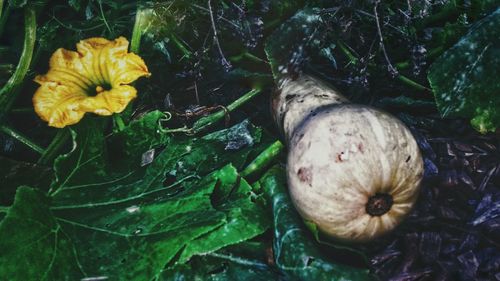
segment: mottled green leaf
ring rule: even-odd
[[[228,163],[236,163],[240,168],[253,148],[253,143],[237,149],[226,151],[227,143],[223,132],[218,138],[196,139],[164,137],[157,124],[159,114],[154,112],[131,124],[108,142],[104,134],[104,118],[88,118],[72,129],[74,146],[72,151],[58,158],[55,164],[56,178],[49,193],[45,194],[29,187],[23,187],[18,190],[14,204],[0,224],[0,276],[9,280],[78,280],[84,277],[105,277],[111,280],[150,280],[158,275],[167,264],[175,264],[180,256],[185,262],[194,255],[213,251],[222,247],[248,239],[265,231],[269,224],[263,213],[264,208],[251,201],[250,186],[238,176],[236,168]],[[109,160],[109,146],[116,144],[118,140],[130,150],[124,154],[136,160],[143,150],[158,145],[165,146],[148,165],[130,165],[131,169],[123,170],[124,165]],[[260,129],[249,129],[249,136],[258,144]],[[219,201],[214,201],[214,190],[219,194],[227,194]],[[141,135],[149,137],[148,141],[140,140]]]
[[[320,41],[316,39],[318,29],[322,20],[320,13],[318,9],[303,9],[296,13],[293,17],[286,21],[270,35],[265,44],[265,51],[275,79],[279,79],[284,75],[294,75],[289,71],[295,71],[295,68],[299,68],[306,56],[305,54],[309,48],[318,45]]]
[[[11,205],[17,188],[22,185],[29,185],[34,187],[46,189],[52,179],[51,176],[52,174],[49,168],[30,163],[22,162],[0,156],[0,205],[7,206]]]
[[[267,244],[256,242],[244,242],[234,246],[226,248],[220,251],[202,256],[195,257],[186,264],[176,266],[163,272],[159,280],[188,280],[211,281],[231,281],[236,280],[261,281],[282,280],[282,276],[278,271],[267,264],[265,255]]]
[[[273,167],[265,174],[261,180],[261,184],[265,192],[272,204],[272,208],[274,220],[274,240],[273,244],[275,264],[281,270],[292,280],[351,280],[355,281],[366,280],[373,280],[366,269],[353,267],[341,264],[333,261],[320,251],[318,247],[326,247],[326,245],[320,245],[316,243],[302,222],[301,218],[295,210],[291,201],[285,189],[285,175],[284,170],[277,167]]]
[[[433,90],[438,108],[443,116],[457,116],[471,118],[472,125],[479,131],[483,133],[494,130],[500,126],[500,81],[499,77],[500,53],[500,8],[497,11],[476,23],[460,41],[447,51],[432,64],[428,76],[429,81]]]
[[[16,8],[21,8],[25,6],[28,2],[28,0],[9,0],[8,2],[11,7]]]
[[[252,188],[244,179],[240,177],[235,169],[231,168],[223,169],[218,172],[219,183],[211,197],[216,209],[225,213],[227,218],[227,222],[217,229],[205,235],[198,238],[190,243],[183,252],[180,258],[180,262],[186,261],[195,254],[203,254],[217,250],[225,246],[241,242],[261,234],[270,226],[271,222],[267,215],[266,208],[262,200],[252,200]]]

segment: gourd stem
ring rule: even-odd
[[[384,193],[378,193],[370,197],[366,205],[366,211],[369,215],[374,216],[381,216],[388,212],[391,208],[393,204],[393,198],[390,194]]]
[[[41,154],[42,154],[46,151],[42,147],[32,141],[25,136],[11,128],[10,128],[5,125],[0,125],[0,132],[2,132],[14,138],[20,142],[24,144],[33,150]]]
[[[51,142],[48,147],[39,159],[37,164],[47,165],[51,164],[53,160],[54,160],[61,149],[67,142],[70,136],[69,130],[67,129],[59,129],[56,135]]]
[[[0,206],[0,213],[7,213],[9,209],[9,207],[4,206]]]

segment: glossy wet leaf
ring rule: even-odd
[[[251,187],[244,179],[240,177],[235,169],[232,167],[220,171],[219,182],[212,195],[212,201],[216,209],[226,214],[226,223],[217,229],[192,241],[183,251],[179,262],[184,262],[194,255],[208,253],[219,249],[225,246],[241,242],[263,233],[271,224],[270,218],[267,215],[265,201],[261,200],[256,200]]]
[[[314,238],[310,235],[309,231],[302,222],[302,220],[294,208],[285,188],[285,174],[284,170],[277,167],[273,167],[265,174],[261,180],[261,184],[272,205],[272,209],[274,221],[274,237],[273,246],[275,263],[278,268],[285,273],[288,278],[292,280],[351,280],[355,281],[366,280],[373,280],[369,274],[367,269],[360,268],[356,268],[335,262],[327,257],[320,251],[320,247],[325,247],[314,242]]]
[[[257,242],[243,242],[231,247],[225,248],[219,251],[202,256],[195,257],[185,264],[178,265],[163,272],[159,280],[199,280],[224,281],[241,280],[256,281],[281,280],[282,276],[277,270],[266,263],[266,257],[262,254],[266,252],[266,244]]]
[[[320,42],[317,37],[319,27],[322,20],[318,9],[305,9],[299,11],[291,18],[285,22],[271,34],[271,36],[266,40],[265,51],[275,79],[279,79],[284,76],[289,75],[294,75],[301,69],[302,65],[308,57],[307,53],[311,47],[316,47]]]
[[[438,108],[443,116],[457,116],[470,118],[473,126],[482,133],[493,131],[500,126],[500,86],[498,82],[500,58],[500,8],[492,14],[477,22],[461,40],[434,62],[429,71],[428,78],[434,93]]]
[[[47,194],[26,186],[18,189],[14,204],[0,224],[0,276],[13,280],[78,280],[85,277],[106,277],[113,280],[149,280],[157,276],[167,264],[175,264],[180,256],[184,262],[196,254],[207,253],[261,234],[269,225],[267,218],[263,215],[265,208],[250,200],[249,185],[238,176],[236,168],[228,163],[233,162],[241,167],[253,145],[230,152],[225,151],[226,142],[216,139],[190,139],[182,138],[171,140],[162,136],[153,136],[162,132],[156,127],[158,114],[151,113],[124,130],[119,136],[125,146],[137,143],[137,148],[130,147],[131,159],[136,159],[138,153],[154,145],[166,145],[154,159],[152,163],[143,167],[136,165],[127,170],[109,160],[107,139],[103,134],[103,118],[88,118],[72,130],[74,146],[71,152],[58,158],[55,164],[57,180],[53,181],[51,192]],[[215,203],[213,193],[228,194]],[[252,134],[260,130],[254,129],[250,134],[257,144],[260,136]],[[150,141],[140,142],[140,134],[150,136]]]

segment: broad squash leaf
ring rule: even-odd
[[[109,160],[108,147],[118,140],[104,137],[102,118],[88,118],[72,130],[74,147],[71,152],[58,158],[55,164],[56,179],[47,193],[25,186],[18,188],[14,203],[0,224],[0,276],[9,280],[77,280],[88,277],[104,277],[114,280],[149,280],[159,276],[165,266],[187,261],[194,255],[208,253],[229,245],[251,238],[264,232],[269,225],[262,202],[251,202],[250,186],[238,176],[237,169],[228,163],[232,163],[241,168],[253,146],[247,145],[231,151],[225,151],[227,143],[219,139],[171,138],[163,136],[157,125],[161,114],[154,112],[131,124],[118,137],[122,146],[131,149],[122,156],[132,159],[129,163],[115,163]],[[156,145],[166,146],[148,165],[137,165],[140,153]],[[249,131],[252,138],[258,143],[260,130],[250,127]],[[149,141],[141,141],[140,135],[148,136]]]
[[[198,256],[191,259],[188,263],[179,265],[163,272],[159,280],[189,280],[212,281],[230,281],[237,280],[260,281],[283,280],[283,276],[274,268],[266,263],[268,258],[265,254],[269,245],[261,242],[250,241],[240,243],[231,247],[227,247],[219,251],[202,256]]]
[[[23,185],[28,185],[40,188],[47,188],[50,183],[52,174],[49,168],[30,163],[22,162],[14,160],[1,156],[0,157],[0,206],[8,206],[12,204],[17,187]]]
[[[443,116],[456,116],[470,118],[474,128],[483,133],[494,130],[500,126],[500,72],[499,68],[500,62],[500,9],[497,9],[494,13],[477,22],[462,39],[433,63],[429,71],[428,79],[433,90],[438,108]]]

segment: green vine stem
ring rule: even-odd
[[[59,153],[61,149],[67,142],[70,136],[70,133],[68,129],[64,128],[65,129],[59,129],[52,141],[39,159],[38,164],[46,165],[50,165],[57,156]]]
[[[396,77],[397,79],[406,84],[420,91],[431,92],[431,89],[428,88],[405,76],[399,73]],[[349,49],[343,42],[339,40],[339,41],[336,42],[340,49],[349,60],[350,62],[351,63],[355,65],[359,63],[359,59],[355,56],[352,53]],[[374,64],[369,62],[368,67],[371,69],[378,67]],[[400,70],[396,65],[396,70]]]
[[[147,12],[140,7],[138,7],[136,11],[136,13],[135,20],[131,37],[130,51],[137,54],[139,53],[141,40],[144,30],[144,26],[145,18],[147,14]]]
[[[358,64],[359,60],[355,55],[353,55],[351,51],[342,41],[339,40],[336,42],[340,49],[349,60],[350,62],[351,63],[355,65]]]
[[[190,58],[192,54],[181,40],[173,33],[172,32],[169,36],[169,37],[178,49],[182,52],[183,56],[183,57],[188,59]]]
[[[263,91],[259,88],[255,88],[250,91],[246,93],[223,109],[207,116],[203,117],[198,120],[193,124],[192,128],[185,127],[170,129],[161,129],[162,133],[177,133],[181,132],[190,135],[195,135],[199,133],[204,131],[226,117],[231,112],[238,108]]]
[[[5,27],[5,25],[10,14],[11,8],[9,4],[3,2],[5,1],[1,0],[0,5],[1,5],[0,12],[1,17],[0,18],[0,36],[2,35]],[[3,8],[4,5],[7,5],[5,11]]]
[[[276,141],[268,147],[255,158],[240,174],[243,177],[251,177],[262,171],[272,163],[284,149],[284,145],[279,141]]]
[[[32,57],[36,39],[36,16],[34,8],[28,5],[25,9],[24,41],[23,50],[18,65],[14,73],[4,86],[0,91],[0,108],[2,109],[0,112],[0,123],[9,111],[9,110],[17,95],[17,89],[22,83],[28,71]]]
[[[0,18],[2,16],[4,4],[4,0],[0,0]]]
[[[261,63],[268,64],[268,62],[267,61],[263,59],[258,57],[251,53],[246,50],[244,52],[238,55],[233,56],[228,59],[232,62],[239,62],[243,60],[244,59],[246,59],[253,63]]]
[[[121,115],[119,113],[117,114],[113,114],[113,117],[115,128],[117,131],[121,131],[125,129],[126,126],[124,121]]]
[[[7,126],[2,124],[1,126],[0,124],[0,132],[2,132],[14,138],[20,142],[27,146],[33,150],[41,154],[45,153],[45,149],[40,146],[29,139],[20,133],[11,128]]]
[[[227,106],[225,109],[209,115],[200,119],[194,123],[190,133],[195,134],[199,133],[205,130],[226,117],[226,114],[233,111],[241,106],[263,91],[259,88],[255,88],[245,94]]]
[[[427,59],[431,59],[437,57],[442,54],[445,51],[443,47],[444,46],[440,46],[430,50],[427,55]],[[410,61],[406,61],[398,63],[395,65],[398,70],[401,70],[406,69],[410,67],[411,63]]]
[[[4,206],[0,206],[0,213],[7,213],[9,209],[9,207]]]

